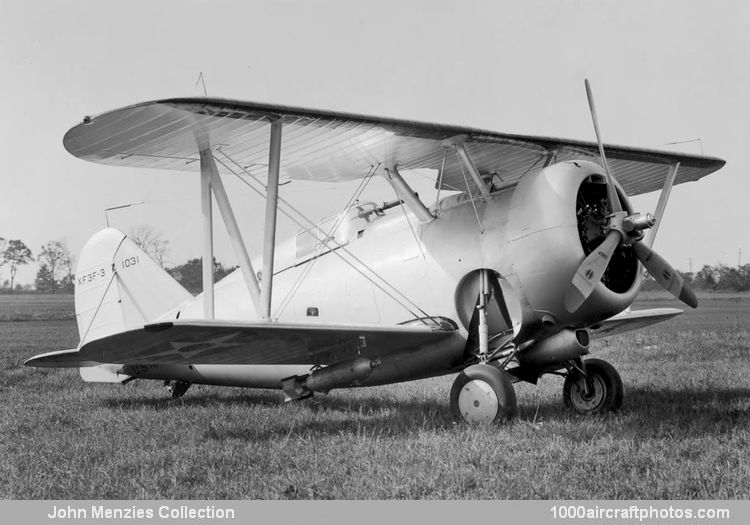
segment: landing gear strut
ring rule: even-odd
[[[474,424],[486,424],[506,422],[515,416],[517,407],[516,396],[510,376],[505,372],[493,366],[485,364],[478,364],[466,368],[459,374],[454,383],[451,391],[450,400],[451,409],[456,420]]]
[[[582,370],[573,367],[567,375],[563,387],[563,399],[566,407],[578,413],[585,414],[603,413],[617,410],[622,406],[624,392],[622,380],[614,367],[607,362],[599,359],[587,359]]]
[[[489,330],[487,314],[488,303],[492,293],[489,270],[481,269],[479,273],[479,294],[476,312],[478,316],[477,333],[479,346],[477,356],[479,363],[468,367],[459,374],[453,384],[450,397],[451,410],[456,420],[474,424],[486,424],[506,422],[515,416],[517,409],[517,402],[511,378],[503,369],[487,364],[489,358]]]

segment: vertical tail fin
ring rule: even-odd
[[[141,327],[145,324],[155,321],[176,308],[182,303],[193,297],[152,259],[120,231],[109,228],[96,233],[87,243],[81,253],[76,275],[75,290],[75,307],[81,344],[127,330]]]

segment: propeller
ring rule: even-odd
[[[661,256],[646,245],[640,241],[635,241],[632,245],[637,258],[649,272],[652,277],[664,288],[674,296],[692,308],[696,308],[698,304],[697,297],[691,288],[685,284],[681,276]]]
[[[671,294],[693,308],[697,308],[697,297],[671,265],[648,246],[641,241],[644,230],[653,226],[655,222],[650,213],[643,216],[636,214],[631,215],[623,209],[617,193],[615,180],[608,166],[601,138],[593,96],[589,80],[585,78],[585,87],[600,155],[606,176],[607,196],[610,213],[607,218],[607,233],[602,243],[593,250],[578,267],[564,297],[564,304],[569,312],[576,312],[595,289],[608,267],[615,251],[620,246],[630,246],[637,258],[655,280]]]
[[[589,106],[601,159],[605,169],[608,199],[610,206],[611,213],[617,213],[622,211],[621,204],[616,192],[613,181],[614,179],[610,172],[606,158],[598,124],[598,120],[591,88],[589,80],[585,78],[585,87]]]

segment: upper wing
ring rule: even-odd
[[[339,181],[362,178],[374,165],[396,163],[403,170],[425,168],[440,169],[444,162],[443,187],[466,190],[466,181],[450,144],[461,141],[481,174],[494,174],[510,185],[531,169],[543,166],[545,162],[599,157],[596,143],[499,133],[469,128],[298,108],[207,98],[187,98],[146,102],[85,119],[64,136],[64,145],[69,152],[83,159],[113,165],[184,170],[200,170],[199,149],[214,147],[219,167],[225,171],[258,170],[264,173],[267,167],[270,121],[280,118],[284,121],[281,170],[287,178],[329,181]],[[615,176],[629,196],[661,189],[669,164],[682,163],[674,184],[696,180],[722,167],[726,162],[717,158],[607,145],[606,154]]]
[[[436,329],[427,327],[393,326],[318,325],[268,322],[238,323],[211,321],[176,321],[155,324],[105,337],[85,344],[74,357],[71,351],[55,352],[34,357],[24,364],[31,366],[77,366],[89,366],[102,363],[139,364],[303,364],[328,365],[359,356],[375,358],[411,350],[457,333],[452,328]]]
[[[664,321],[674,317],[682,313],[682,310],[671,308],[657,308],[653,309],[639,310],[629,311],[627,310],[589,328],[591,333],[592,338],[599,338],[613,335],[628,331],[637,329]]]

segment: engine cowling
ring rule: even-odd
[[[546,330],[554,332],[566,327],[583,327],[605,319],[623,310],[631,304],[637,294],[642,277],[637,260],[629,247],[619,247],[606,274],[584,305],[572,314],[564,305],[565,293],[577,268],[586,256],[599,245],[604,234],[606,187],[602,167],[587,161],[568,161],[549,166],[539,171],[527,174],[518,184],[511,200],[507,235],[514,271],[528,303],[523,324],[525,330]],[[623,209],[631,212],[632,208],[623,192],[618,193]]]

